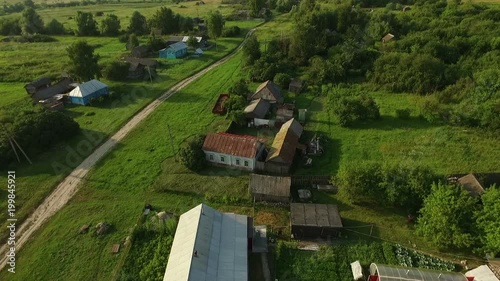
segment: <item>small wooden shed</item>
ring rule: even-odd
[[[250,177],[249,189],[256,201],[284,202],[289,202],[290,195],[291,177],[282,177],[263,175],[256,174],[252,174]]]
[[[313,204],[291,203],[290,207],[291,211],[291,232],[295,239],[314,238],[330,238],[338,236],[343,226],[337,206],[329,204]]]

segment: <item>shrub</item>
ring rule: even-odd
[[[97,17],[105,15],[103,14],[105,13],[101,11],[97,11],[96,13],[95,11],[95,16]]]
[[[203,144],[205,137],[204,135],[198,135],[193,138],[190,142],[188,142],[186,146],[180,149],[179,154],[182,164],[187,168],[193,171],[199,171],[204,168],[206,163],[205,159],[205,155],[202,149]]]
[[[397,118],[406,120],[410,118],[411,110],[408,108],[404,108],[406,109],[397,109],[396,112],[396,116]]]
[[[251,91],[249,91],[247,82],[245,80],[241,79],[242,80],[237,81],[234,85],[229,88],[228,92],[230,96],[241,96],[245,98],[246,98],[248,94]]]
[[[105,77],[110,80],[115,81],[122,81],[126,80],[128,74],[128,70],[131,64],[127,62],[123,62],[115,61],[107,65],[103,72],[104,76]]]
[[[222,36],[223,37],[237,37],[241,32],[240,28],[237,26],[231,26],[231,27],[223,29]]]
[[[283,89],[287,89],[291,79],[290,75],[289,75],[285,73],[277,73],[274,77],[273,82],[277,84]]]
[[[52,35],[61,35],[65,33],[65,29],[62,23],[61,23],[55,19],[51,19],[53,20],[51,21],[46,25],[45,30],[46,33]]]

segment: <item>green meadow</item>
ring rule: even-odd
[[[147,82],[117,83],[104,80],[117,95],[115,100],[92,106],[67,106],[66,114],[72,116],[81,126],[83,133],[66,143],[62,143],[33,159],[33,166],[25,163],[11,167],[17,171],[17,195],[18,209],[16,214],[19,222],[23,221],[43,200],[53,189],[61,179],[75,167],[102,142],[125,123],[137,112],[176,83],[204,68],[231,52],[240,44],[245,33],[254,25],[259,24],[258,20],[247,22],[231,22],[244,27],[240,38],[221,38],[218,42],[218,51],[213,48],[205,52],[202,57],[177,60],[172,64],[167,60],[162,60],[166,65],[159,69],[158,76],[152,84]],[[119,41],[115,38],[109,38],[111,42],[98,48],[97,53],[102,56],[102,61],[116,59],[122,52],[123,43],[114,44]],[[7,99],[1,99],[4,105],[28,98],[22,83],[1,83],[0,85],[11,85],[7,95]],[[59,62],[65,62],[65,45],[52,50],[43,61],[49,64],[52,58],[59,57]],[[25,45],[34,49],[30,52],[34,55],[42,43],[35,43]],[[88,148],[78,149],[78,145],[89,140],[92,145]],[[98,44],[104,38],[86,38],[93,44]],[[5,221],[7,213],[0,213],[0,220]],[[3,228],[0,232],[0,237],[4,238],[7,232]],[[9,55],[8,59],[14,59],[17,50]],[[5,208],[7,203],[3,200],[0,204],[0,208]],[[68,46],[71,42],[71,38],[64,37]],[[29,61],[29,55],[18,60]],[[33,75],[34,78],[45,74],[41,72]],[[1,187],[0,192],[5,192],[7,187]],[[5,180],[6,176],[2,174],[0,180]],[[62,166],[67,169],[53,168]],[[64,52],[62,57],[57,53]],[[44,75],[50,75],[49,71]]]

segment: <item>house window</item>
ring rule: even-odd
[[[212,161],[214,160],[213,154],[212,156],[210,153],[209,158],[209,160]]]
[[[236,165],[240,166],[238,165],[240,165],[240,160],[238,159],[236,159]]]
[[[244,166],[247,167],[248,167],[249,164],[248,161],[244,161]]]
[[[225,160],[223,156],[220,157],[221,161],[221,162],[225,162]]]

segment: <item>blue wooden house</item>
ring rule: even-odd
[[[97,98],[101,96],[109,94],[109,90],[107,85],[97,80],[94,79],[92,80],[81,84],[71,91],[68,95],[70,102],[74,104],[86,105],[89,104],[92,99]]]
[[[163,49],[159,51],[159,57],[162,58],[166,58],[173,59],[180,58],[186,55],[187,54],[188,46],[183,42],[179,42],[172,44],[167,48]]]

